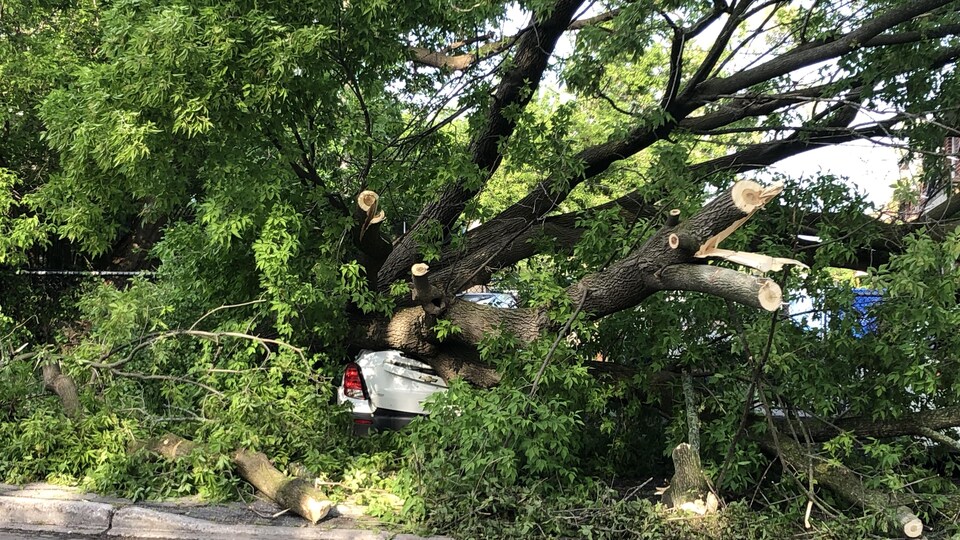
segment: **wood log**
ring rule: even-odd
[[[300,478],[292,478],[275,468],[264,453],[243,450],[238,450],[230,454],[231,462],[236,466],[241,477],[281,507],[292,511],[314,523],[325,517],[333,506],[332,502],[309,482]],[[160,437],[131,443],[128,447],[128,451],[146,450],[172,460],[183,458],[200,449],[196,443],[169,433]]]
[[[288,508],[314,523],[325,517],[334,504],[309,482],[299,478],[291,478],[274,467],[263,453],[244,450],[237,450],[231,457],[242,477],[283,508]]]
[[[80,402],[76,384],[72,378],[63,374],[58,364],[53,363],[42,366],[42,376],[45,389],[54,393],[59,397],[62,407],[67,417],[75,419],[80,417],[82,413],[82,408]]]
[[[892,518],[895,523],[907,538],[919,538],[923,533],[923,523],[907,506],[899,506],[894,511]]]
[[[777,454],[789,467],[802,474],[811,469],[808,459],[812,459],[812,472],[816,481],[844,499],[865,509],[882,514],[889,524],[908,538],[916,538],[922,536],[924,524],[907,505],[914,503],[909,496],[891,493],[886,493],[867,488],[860,477],[853,471],[845,466],[815,457],[811,457],[794,441],[780,437],[777,446],[770,437],[764,437],[758,441],[766,451]]]
[[[160,437],[148,439],[143,441],[133,441],[127,448],[128,452],[132,453],[142,449],[159,455],[169,460],[176,460],[188,456],[197,449],[197,444],[193,442],[173,434],[167,433]]]
[[[772,280],[717,266],[704,265],[680,264],[664,268],[659,276],[665,288],[680,290],[704,292],[756,308],[761,308],[771,312],[780,308],[782,300],[782,291],[778,284]]]

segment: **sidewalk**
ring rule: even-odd
[[[329,517],[314,525],[290,513],[276,515],[279,509],[270,501],[260,500],[249,503],[205,504],[189,499],[166,503],[138,502],[83,493],[73,488],[43,484],[16,486],[0,484],[0,536],[3,530],[22,531],[40,531],[71,535],[89,535],[104,538],[130,537],[209,540],[275,539],[386,540],[423,540],[416,535],[396,534],[382,530],[375,519],[363,516],[361,507],[338,505],[331,510]],[[433,537],[428,540],[439,540],[443,537]]]

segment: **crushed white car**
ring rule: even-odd
[[[362,350],[353,362],[346,365],[336,395],[338,403],[351,405],[353,413],[354,433],[365,434],[372,430],[398,429],[406,425],[415,418],[424,414],[423,403],[430,396],[447,388],[445,381],[427,364],[395,350],[374,351]],[[516,308],[516,300],[510,293],[467,293],[460,296],[462,300],[504,308]]]

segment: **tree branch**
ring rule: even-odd
[[[902,23],[951,3],[954,0],[918,0],[887,11],[866,21],[857,29],[834,39],[803,44],[769,61],[725,78],[715,78],[704,81],[689,93],[691,101],[702,104],[715,100],[719,95],[734,93],[754,85],[847,53],[869,42],[883,32]]]
[[[423,47],[413,46],[409,48],[414,62],[426,66],[453,71],[463,71],[481,62],[508,50],[513,47],[524,34],[534,29],[534,26],[526,26],[513,35],[486,44],[473,53],[467,53],[454,55],[446,54],[450,51],[481,41],[492,40],[493,34],[489,33],[448,45],[443,51],[433,51]],[[621,9],[617,8],[589,18],[573,20],[566,28],[567,31],[576,31],[612,20],[620,14]]]
[[[498,168],[502,159],[501,142],[510,138],[516,126],[516,116],[506,114],[507,110],[524,108],[535,93],[557,41],[567,28],[580,5],[582,0],[558,0],[543,19],[533,16],[530,31],[526,32],[518,39],[511,69],[504,74],[490,102],[483,127],[473,136],[470,146],[473,163],[482,177],[487,178]],[[403,275],[417,257],[416,232],[428,222],[438,222],[447,232],[461,214],[467,202],[477,194],[483,183],[462,179],[447,188],[432,202],[427,204],[409,231],[395,248],[383,266],[383,275],[378,282],[382,291]]]

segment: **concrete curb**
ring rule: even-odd
[[[0,496],[0,529],[8,529],[32,531],[47,531],[71,534],[87,534],[94,535],[104,533],[110,529],[114,508],[109,504],[79,500],[57,500],[10,496]]]
[[[108,536],[148,538],[231,540],[250,538],[269,540],[277,539],[372,540],[380,540],[394,537],[387,533],[353,529],[323,529],[322,524],[315,527],[284,527],[253,525],[238,525],[224,524],[138,507],[132,506],[117,510],[113,517],[112,525],[107,532]]]
[[[451,540],[446,537],[433,537],[426,539],[415,535],[399,534],[373,529],[343,528],[344,523],[323,522],[310,526],[304,520],[296,525],[268,525],[234,522],[212,521],[158,508],[141,507],[131,501],[87,494],[75,489],[47,484],[33,484],[26,486],[12,486],[0,484],[0,538],[3,530],[38,532],[49,532],[71,535],[89,535],[109,538],[132,537],[147,539],[211,540],[243,540],[247,539],[282,540]],[[341,504],[331,509],[330,516],[363,517],[363,507]],[[189,504],[186,508],[192,510],[206,506]],[[167,508],[185,508],[178,504]]]

